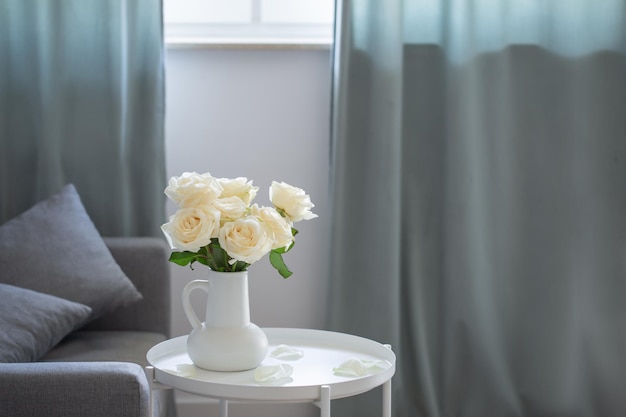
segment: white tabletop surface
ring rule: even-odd
[[[319,400],[320,394],[320,387],[329,385],[332,399],[340,398],[359,394],[381,385],[392,378],[395,372],[395,355],[389,347],[369,339],[341,333],[320,330],[280,328],[264,328],[269,341],[268,354],[260,366],[269,367],[280,364],[290,365],[292,372],[289,377],[260,383],[255,377],[255,370],[236,372],[214,372],[195,367],[186,352],[187,335],[165,341],[153,347],[147,354],[148,361],[155,369],[155,376],[158,382],[171,387],[194,394],[215,398],[231,400],[302,402]],[[377,367],[360,376],[342,376],[333,371],[350,358],[369,363],[376,360]],[[270,354],[281,346],[302,350],[301,357],[291,360],[273,358]]]

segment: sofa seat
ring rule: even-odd
[[[142,366],[147,366],[146,353],[150,348],[166,339],[162,334],[142,331],[78,331],[71,334],[61,341],[54,349],[49,352],[40,360],[46,362],[71,362],[94,361],[111,361],[136,363]]]
[[[163,334],[144,331],[118,331],[114,330],[104,331],[98,330],[96,331],[78,331],[69,335],[64,339],[53,349],[40,359],[41,362],[62,362],[66,363],[79,362],[95,362],[99,363],[106,362],[118,362],[139,364],[142,368],[148,365],[146,354],[150,348],[167,339]],[[155,416],[172,416],[176,414],[175,409],[173,391],[169,390],[159,390],[152,393]]]

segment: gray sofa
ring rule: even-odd
[[[65,337],[60,343],[36,362],[24,363],[0,363],[0,417],[149,417],[150,403],[149,383],[144,371],[146,363],[146,352],[155,344],[166,339],[170,332],[170,266],[167,260],[169,250],[162,239],[142,237],[104,238],[104,240],[115,260],[144,298],[138,301],[99,318]],[[153,399],[154,416],[170,416],[175,414],[172,391],[157,391]]]

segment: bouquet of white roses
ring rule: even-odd
[[[269,192],[270,199],[275,207],[267,207],[251,204],[259,189],[244,177],[232,179],[212,177],[209,173],[184,172],[181,176],[171,178],[164,192],[179,208],[161,228],[173,251],[169,260],[181,266],[190,265],[197,261],[215,271],[226,272],[245,271],[250,265],[269,253],[270,262],[285,279],[293,274],[284,263],[282,255],[293,247],[297,230],[292,226],[296,222],[317,217],[310,209],[315,206],[303,190],[285,183],[272,182]]]

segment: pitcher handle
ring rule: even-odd
[[[202,324],[191,305],[190,300],[190,296],[192,291],[196,289],[200,289],[208,293],[209,289],[209,281],[205,280],[193,280],[186,285],[183,290],[182,294],[182,298],[183,308],[187,318],[190,323],[194,329],[198,329],[202,327]]]

